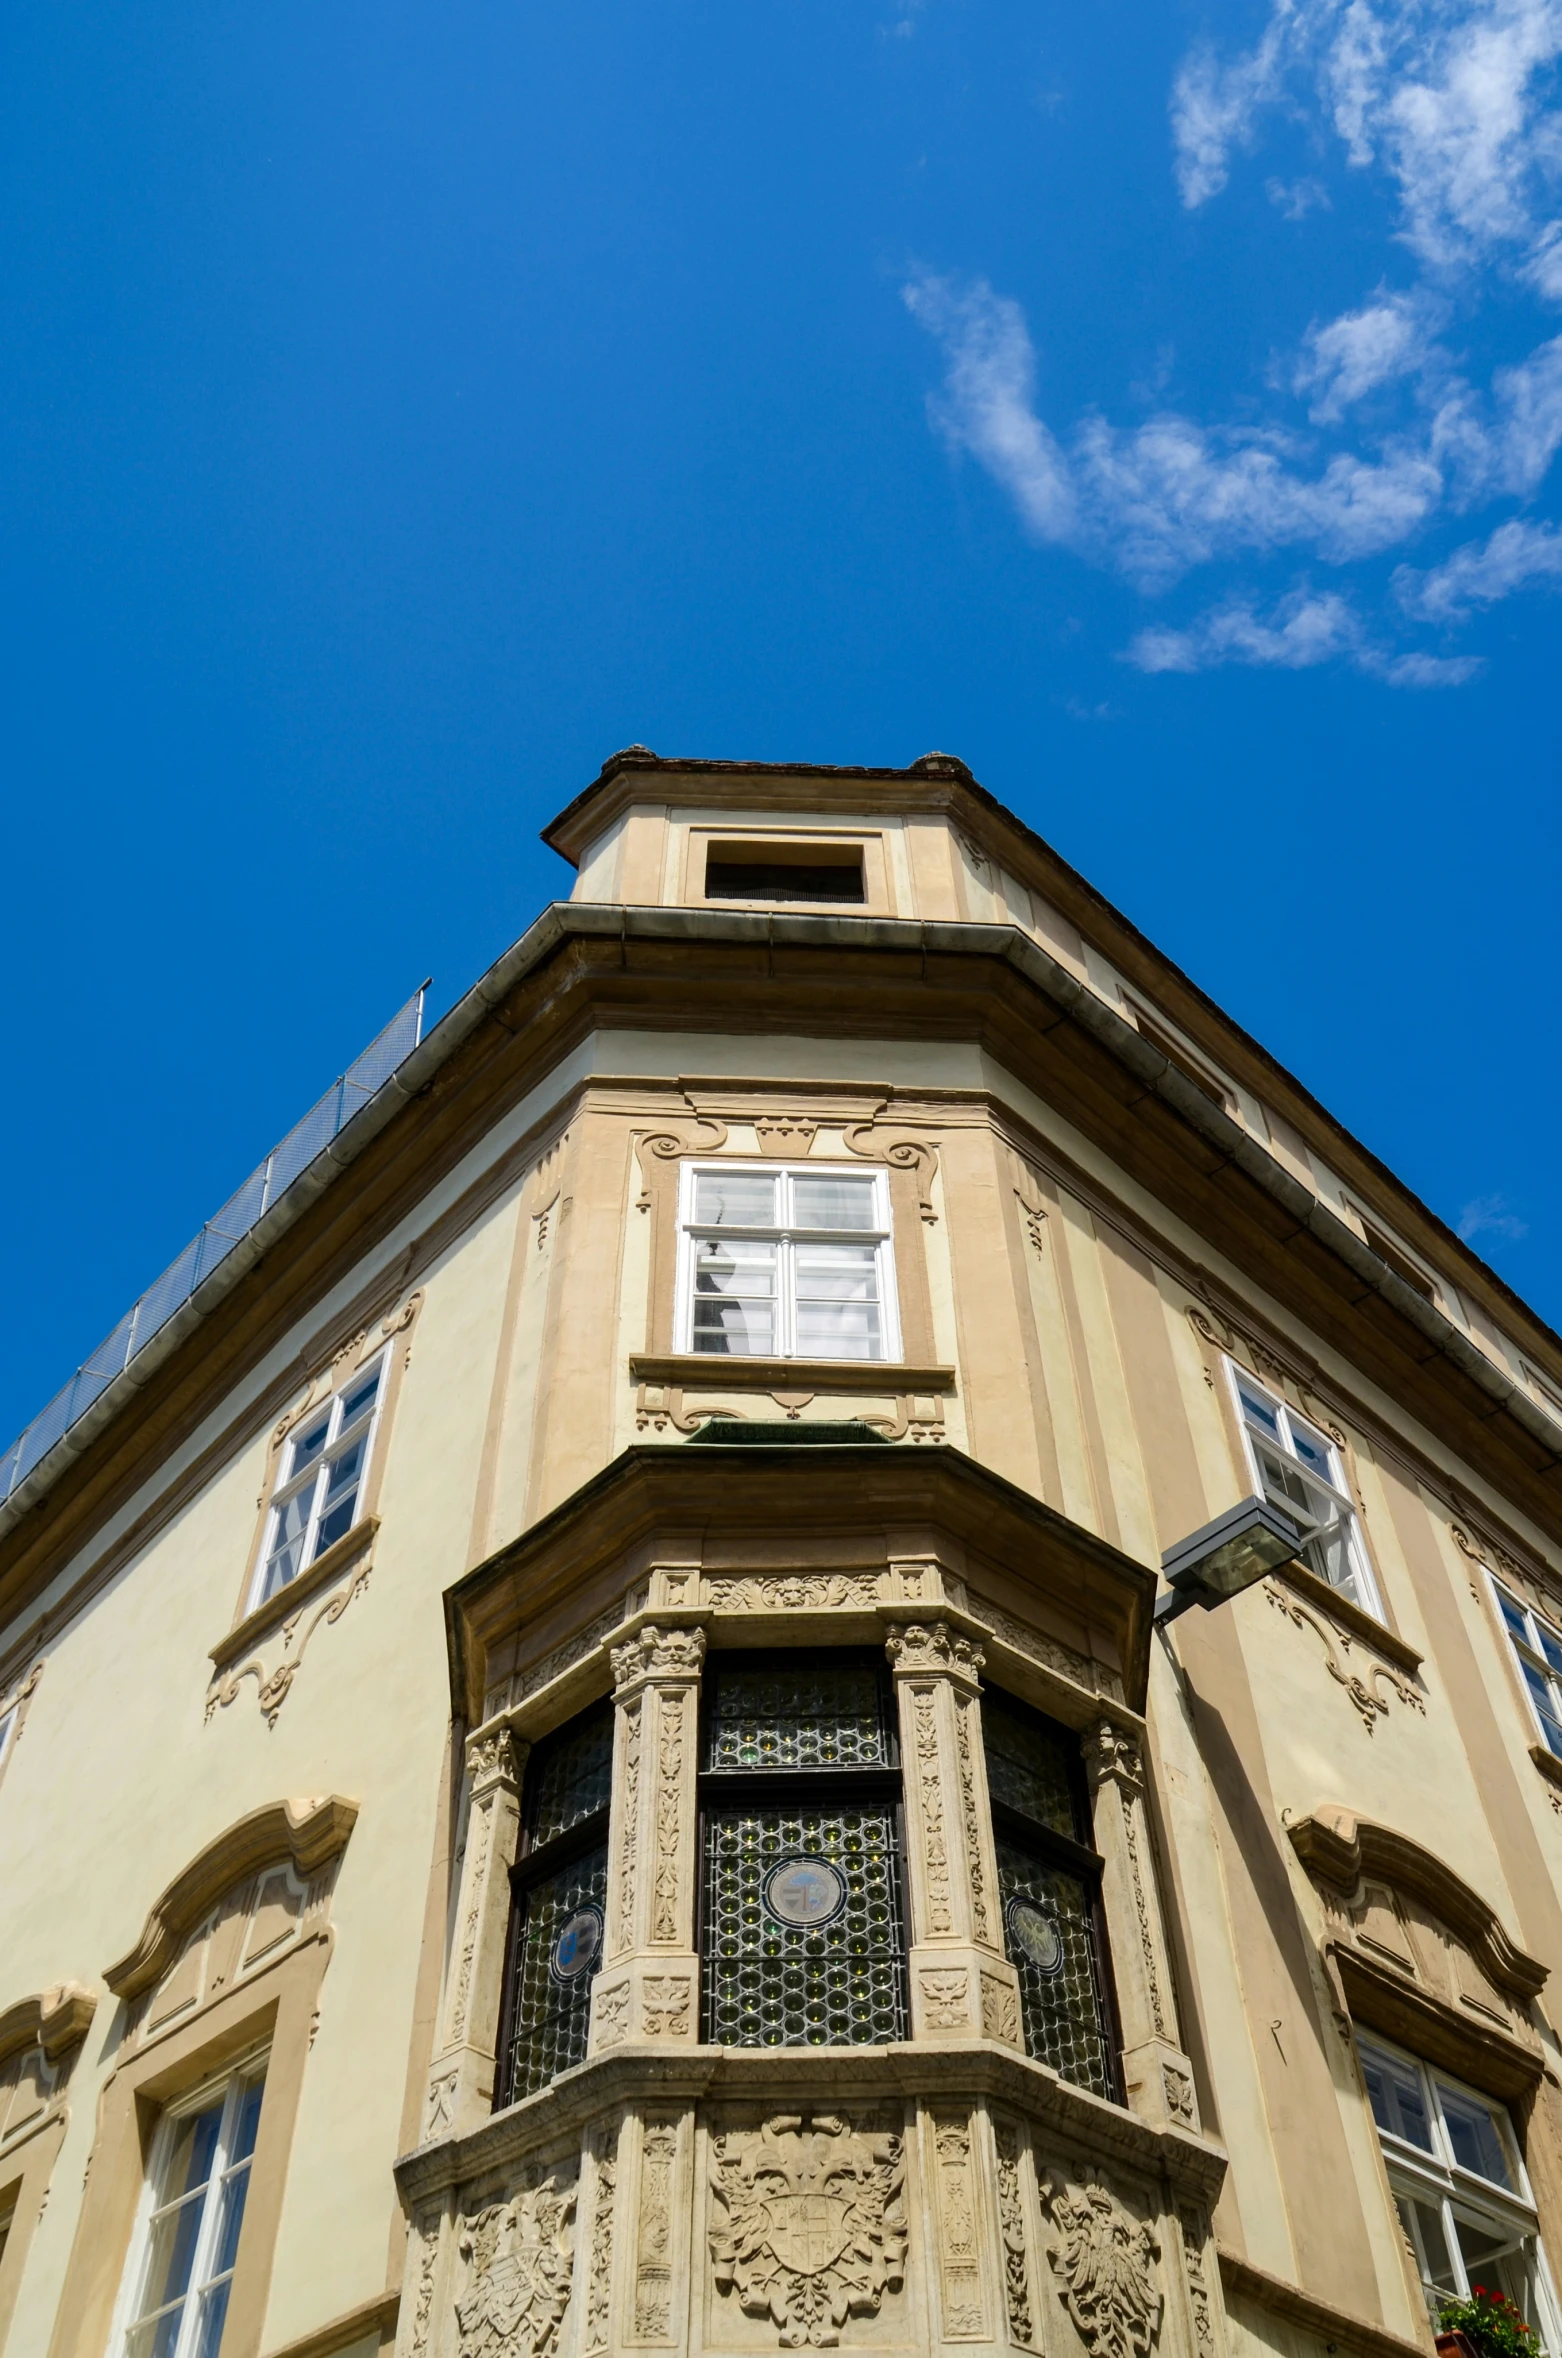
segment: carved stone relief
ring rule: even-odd
[[[1157,2240],[1150,2229],[1118,2200],[1097,2175],[1075,2183],[1054,2172],[1048,2178],[1041,2198],[1058,2234],[1047,2245],[1048,2258],[1065,2308],[1093,2358],[1144,2358],[1157,2336],[1163,2302],[1156,2280]]]
[[[633,2310],[635,2337],[646,2342],[665,2342],[671,2338],[674,2177],[678,2147],[678,2120],[653,2118],[645,2123],[641,2154]]]
[[[616,2130],[602,2128],[595,2131],[592,2142],[593,2180],[593,2204],[582,2347],[588,2352],[609,2347],[611,2339],[612,2285],[612,2261],[617,2180]]]
[[[705,1650],[705,1635],[701,1629],[661,1628],[648,1624],[610,1652],[616,1690],[622,1691],[644,1678],[673,1678],[693,1680],[699,1676]]]
[[[732,2130],[712,2138],[710,2254],[717,2293],[734,2298],[744,2315],[767,2319],[777,2328],[780,2348],[835,2347],[847,2319],[877,2317],[887,2292],[898,2291],[903,2279],[906,2236],[903,2141],[897,2132],[854,2126],[841,2115],[778,2114],[753,2131]]]
[[[935,2119],[933,2129],[936,2166],[935,2182],[942,2319],[946,2339],[985,2339],[987,2331],[981,2281],[977,2192],[969,2117]]]
[[[322,1626],[334,1626],[369,1585],[373,1554],[366,1552],[325,1599],[311,1596],[275,1629],[282,1652],[269,1669],[260,1652],[240,1664],[217,1672],[207,1692],[204,1717],[209,1722],[218,1708],[227,1709],[238,1697],[246,1680],[256,1680],[256,1702],[269,1727],[273,1728],[301,1669],[312,1638]]]
[[[843,1133],[843,1143],[854,1155],[914,1173],[920,1214],[924,1224],[936,1224],[937,1216],[932,1200],[932,1191],[938,1168],[938,1149],[932,1141],[907,1137],[896,1138],[892,1128],[876,1129],[873,1121],[847,1127]]]
[[[1264,1593],[1270,1604],[1296,1627],[1310,1629],[1324,1649],[1324,1667],[1331,1678],[1345,1690],[1369,1737],[1375,1734],[1378,1720],[1388,1715],[1389,1706],[1379,1682],[1404,1705],[1425,1716],[1425,1700],[1417,1686],[1389,1663],[1374,1662],[1364,1676],[1346,1667],[1353,1644],[1351,1633],[1336,1623],[1327,1623],[1297,1600],[1279,1582],[1271,1579],[1264,1582]]]
[[[980,1706],[974,1697],[955,1697],[956,1751],[960,1787],[964,1842],[967,1860],[973,1938],[990,1946],[994,1940],[988,1901],[981,1814],[978,1804],[972,1734],[973,1715],[978,1714]],[[987,2005],[987,1993],[984,1981],[983,1999],[985,2016]]]
[[[634,1906],[643,1704],[637,1697],[622,1707],[622,1764],[620,1782],[620,1808],[614,1813],[618,1826],[618,1868],[616,1886],[616,1911],[615,1952],[622,1953],[632,1946],[634,1934]]]
[[[940,1621],[926,1624],[895,1625],[886,1637],[886,1651],[896,1670],[911,1673],[942,1673],[975,1682],[984,1660],[981,1645]]]
[[[458,2220],[456,2247],[464,2272],[455,2302],[459,2358],[548,2358],[558,2348],[560,2329],[570,2301],[576,2195],[573,2177],[553,2172],[504,2203],[493,2203]]]
[[[953,1921],[949,1859],[944,1827],[942,1782],[933,1692],[918,1690],[913,1697],[914,1750],[921,1831],[921,1849],[927,1893],[928,1929],[934,1934],[949,1934]]]
[[[964,1966],[923,1968],[918,1975],[925,2019],[929,2027],[943,2030],[970,2029],[968,1974]]]
[[[654,1941],[672,1943],[679,1933],[679,1871],[685,1724],[685,1696],[674,1692],[662,1696],[658,1744],[658,1772],[655,1811],[655,1857],[651,1935]]]
[[[1005,2308],[1010,2341],[1025,2349],[1036,2346],[1018,2130],[1001,2121],[995,2124],[996,2165],[999,2223],[1003,2259]]]
[[[1212,2353],[1216,2347],[1210,2288],[1204,2265],[1205,2234],[1203,2221],[1196,2211],[1183,2207],[1178,2216],[1197,2353]]]

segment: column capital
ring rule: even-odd
[[[648,1622],[628,1639],[611,1649],[615,1694],[621,1695],[645,1681],[658,1679],[692,1681],[699,1678],[706,1649],[705,1631],[699,1627],[661,1627]]]
[[[985,1658],[981,1645],[941,1618],[890,1624],[885,1639],[885,1650],[897,1675],[941,1674],[975,1686]]]
[[[1144,1779],[1142,1744],[1136,1733],[1113,1720],[1102,1718],[1088,1730],[1083,1740],[1083,1753],[1092,1788],[1097,1789],[1111,1781],[1130,1796],[1142,1793]]]
[[[479,1732],[469,1739],[466,1748],[466,1770],[474,1798],[500,1783],[519,1789],[529,1745],[506,1725]]]

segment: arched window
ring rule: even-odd
[[[753,2047],[895,2042],[907,2037],[900,1786],[893,1700],[883,1657],[796,1652],[767,1658],[717,1658],[707,1663],[702,1789],[704,2036],[713,2043]]]
[[[1118,2094],[1100,1890],[1101,1861],[1089,1844],[1089,1818],[1077,1738],[1069,1731],[990,1688],[982,1694],[983,1728],[1007,1952],[1019,1975],[1022,2021],[1028,2053],[1055,2068],[1062,2077],[1108,2098]]]
[[[513,1902],[496,2105],[503,2106],[534,2091],[586,2057],[591,1985],[602,1959],[607,1881],[607,1845],[613,1742],[613,1705],[605,1700],[536,1745],[528,1761],[522,1801],[521,1849],[512,1877]]]

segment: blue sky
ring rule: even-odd
[[[898,763],[949,748],[1154,936],[1553,1320],[1562,1320],[1556,1195],[1557,444],[1562,438],[1562,0],[1260,0],[1162,8],[1007,0],[576,0],[321,0],[129,10],[76,1],[8,15],[0,90],[0,489],[9,1081],[0,1189],[8,1267],[0,1429],[17,1428],[427,971],[446,1005],[568,880],[535,831],[624,742],[684,753]]]

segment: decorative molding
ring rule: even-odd
[[[421,2358],[427,2347],[431,2325],[434,2290],[440,2249],[441,2216],[437,2211],[418,2220],[415,2229],[421,2246],[411,2328],[409,2358]]]
[[[495,1784],[507,1784],[518,1791],[522,1779],[525,1748],[507,1726],[475,1733],[469,1740],[466,1750],[466,1770],[474,1798],[486,1792]]]
[[[645,1975],[641,1988],[642,2029],[647,2037],[690,2038],[693,2030],[693,1982],[687,1974]]]
[[[1175,2124],[1192,2130],[1197,2127],[1193,2079],[1190,2071],[1177,2064],[1162,2062],[1162,2081],[1168,2115]]]
[[[123,1958],[105,1969],[103,1977],[114,1996],[129,2002],[160,1979],[177,1955],[180,1944],[235,1882],[266,1867],[286,1862],[304,1882],[345,1848],[358,1814],[358,1803],[336,1794],[310,1799],[274,1802],[245,1816],[210,1842],[155,1901],[135,1945]]]
[[[489,1717],[498,1709],[515,1710],[523,1702],[598,1650],[606,1636],[621,1626],[626,1616],[624,1603],[620,1600],[595,1617],[586,1627],[531,1664],[510,1676],[504,1683],[503,1703],[490,1703]]]
[[[985,2037],[1016,2048],[1023,2046],[1019,2009],[1018,1990],[1014,1981],[1006,1976],[983,1970],[979,1972],[982,2033]]]
[[[617,2179],[616,2124],[597,2126],[590,2139],[593,2187],[592,2218],[586,2291],[587,2300],[581,2347],[588,2352],[609,2347],[611,2339],[614,2219]]]
[[[731,1357],[713,1354],[634,1354],[628,1360],[629,1379],[641,1385],[727,1391],[805,1391],[811,1395],[866,1394],[887,1397],[902,1393],[954,1396],[958,1388],[957,1370],[953,1366],[881,1360],[869,1361]]]
[[[658,1717],[657,1783],[654,1810],[655,1859],[653,1868],[651,1941],[670,1944],[678,1940],[680,1912],[680,1864],[685,1732],[685,1695],[675,1691],[661,1695]],[[704,1632],[691,1633],[699,1639],[695,1665],[703,1658]]]
[[[1044,1257],[1045,1249],[1044,1225],[1048,1216],[1045,1205],[1031,1202],[1026,1193],[1019,1188],[1015,1188],[1013,1192],[1021,1214],[1030,1244],[1038,1257]]]
[[[923,2014],[928,2027],[940,2030],[970,2030],[969,1979],[965,1965],[955,1967],[933,1967],[920,1969],[918,1975]]]
[[[1012,2124],[1000,2121],[994,2123],[997,2197],[1007,2326],[1010,2342],[1024,2349],[1035,2348],[1036,2339],[1028,2253],[1028,2239],[1021,2175],[1019,2132]]]
[[[896,1672],[909,1676],[939,1675],[976,1682],[984,1661],[982,1645],[940,1620],[927,1623],[891,1624],[886,1635],[885,1649]]]
[[[797,1114],[759,1113],[753,1124],[760,1153],[771,1160],[802,1160],[808,1158],[820,1125],[817,1119]]]
[[[727,1125],[715,1116],[694,1116],[694,1127],[715,1133],[707,1139],[691,1138],[682,1131],[670,1129],[636,1133],[634,1142],[643,1184],[635,1207],[642,1213],[649,1212],[653,1199],[653,1187],[657,1165],[665,1166],[688,1156],[715,1154],[726,1144],[728,1133]]]
[[[964,1842],[967,1862],[972,1938],[986,1946],[1000,1945],[989,1913],[982,1814],[979,1810],[971,1733],[971,1716],[980,1712],[979,1702],[975,1696],[957,1692],[954,1699],[957,1763]],[[987,1992],[984,1978],[983,2011],[987,2014]]]
[[[1116,1722],[1102,1718],[1089,1730],[1083,1747],[1092,1792],[1098,1795],[1110,1783],[1117,1793],[1124,1852],[1133,1901],[1153,2027],[1157,2037],[1171,2042],[1176,2036],[1170,2025],[1170,2010],[1163,1991],[1157,1942],[1152,1921],[1149,1884],[1139,1845],[1139,1826],[1144,1790],[1143,1752],[1138,1736]]]
[[[1054,1637],[1016,1618],[981,1594],[971,1594],[968,1607],[973,1618],[986,1625],[992,1636],[1029,1660],[1039,1663],[1087,1691],[1120,1703],[1124,1700],[1122,1681],[1115,1671],[1081,1654]]]
[[[1206,2229],[1200,2214],[1185,2206],[1177,2211],[1196,2349],[1199,2358],[1207,2353],[1213,2358],[1216,2342],[1211,2288],[1205,2266]]]
[[[460,2358],[550,2358],[559,2347],[560,2329],[571,2297],[576,2189],[574,2182],[551,2173],[506,2202],[492,2204],[457,2221],[456,2248],[467,2274],[454,2303]]]
[[[714,1610],[761,1612],[869,1608],[888,1595],[888,1576],[880,1571],[860,1574],[760,1574],[708,1577],[703,1584],[706,1599]]]
[[[1412,1677],[1419,1672],[1424,1657],[1396,1633],[1298,1561],[1279,1568],[1271,1575],[1274,1581],[1293,1590],[1299,1598],[1319,1609],[1331,1620],[1347,1654],[1353,1640],[1385,1657],[1389,1663]]]
[[[210,1650],[209,1659],[220,1672],[277,1626],[295,1622],[309,1600],[338,1579],[342,1572],[370,1547],[380,1527],[378,1516],[365,1516],[325,1550],[293,1580],[244,1617]]]
[[[919,1688],[912,1691],[913,1742],[921,1823],[921,1853],[927,1891],[928,1931],[937,1935],[953,1931],[952,1898],[948,1853],[944,1830],[942,1779],[933,1690]]]
[[[1309,1872],[1347,1898],[1355,1894],[1366,1876],[1378,1876],[1425,1901],[1438,1917],[1461,1938],[1492,1982],[1523,2008],[1538,1995],[1548,1979],[1549,1967],[1520,1949],[1487,1901],[1438,1856],[1400,1832],[1359,1816],[1343,1804],[1322,1804],[1288,1828],[1292,1843]]]
[[[237,1699],[244,1681],[252,1676],[257,1682],[256,1701],[269,1727],[273,1728],[301,1668],[310,1641],[320,1626],[338,1623],[356,1597],[368,1587],[373,1555],[365,1551],[344,1585],[306,1617],[303,1603],[279,1626],[284,1652],[281,1660],[269,1671],[258,1655],[234,1669],[219,1673],[208,1690],[204,1716],[209,1723],[219,1705],[225,1709]]]
[[[1142,1794],[1144,1782],[1142,1747],[1136,1734],[1115,1721],[1102,1718],[1087,1732],[1083,1747],[1087,1769],[1093,1791],[1109,1780],[1124,1794],[1136,1799]]]
[[[920,1215],[925,1224],[936,1224],[937,1215],[932,1202],[932,1191],[938,1172],[938,1148],[929,1140],[902,1136],[896,1139],[892,1125],[886,1124],[884,1131],[876,1131],[874,1118],[866,1122],[844,1128],[843,1143],[853,1155],[914,1173]]]
[[[695,1681],[699,1678],[706,1646],[705,1632],[699,1628],[662,1628],[647,1623],[626,1641],[610,1650],[615,1692],[621,1695],[642,1681],[660,1679]]]
[[[934,2118],[931,2125],[935,2158],[934,2184],[943,2334],[946,2339],[987,2339],[987,2322],[982,2294],[978,2206],[969,2115]]]
[[[486,1800],[475,1803],[468,1826],[464,1880],[468,1891],[468,1905],[463,1927],[450,2008],[449,2039],[458,2044],[465,2036],[467,2011],[479,1930],[483,1912],[489,1853],[493,1837],[494,1807],[491,1789]]]
[[[0,2014],[0,2066],[17,2054],[37,2045],[51,2065],[85,2037],[96,2008],[96,1997],[78,1984],[67,1981],[13,2003]]]
[[[616,1886],[616,1925],[615,1952],[622,1954],[633,1946],[639,1800],[639,1780],[642,1740],[643,1700],[638,1694],[621,1707],[623,1736],[619,1807],[613,1814],[619,1828]],[[607,2037],[608,2008],[600,1990],[597,2011],[600,2037]],[[622,1994],[627,2006],[627,1988]]]
[[[1340,1657],[1342,1649],[1348,1658],[1352,1638],[1345,1629],[1331,1626],[1295,1599],[1274,1576],[1263,1582],[1263,1592],[1271,1605],[1296,1626],[1311,1629],[1324,1648],[1326,1671],[1346,1692],[1369,1737],[1375,1734],[1377,1721],[1388,1715],[1389,1705],[1375,1685],[1383,1681],[1400,1702],[1425,1716],[1425,1701],[1418,1688],[1389,1663],[1372,1664],[1365,1678],[1343,1667]]]
[[[839,2114],[776,2114],[755,2131],[729,2131],[712,2137],[710,2254],[717,2291],[735,2296],[743,2315],[767,2319],[778,2328],[782,2348],[834,2347],[848,2318],[877,2317],[886,2292],[901,2288],[908,2231],[903,2202],[904,2158],[900,2134],[856,2129]]]
[[[1156,2337],[1163,2305],[1154,2270],[1160,2247],[1150,2228],[1117,2200],[1097,2174],[1076,2185],[1052,2173],[1042,2192],[1044,2205],[1059,2233],[1046,2249],[1065,2306],[1086,2347],[1098,2358],[1144,2358]]]
[[[667,2342],[671,2337],[674,2178],[678,2149],[678,2118],[647,2118],[642,2134],[633,2303],[634,2338],[651,2343]]]

